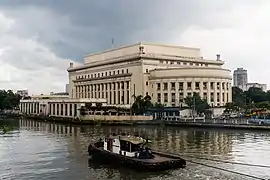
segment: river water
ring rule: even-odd
[[[0,135],[0,179],[41,180],[64,180],[68,179],[85,180],[116,180],[120,179],[127,180],[139,180],[143,179],[152,180],[211,180],[211,179],[220,180],[232,179],[233,180],[244,179],[242,180],[255,179],[239,175],[188,162],[185,169],[170,170],[163,172],[140,172],[123,167],[115,167],[111,165],[107,165],[97,164],[89,161],[87,154],[87,146],[104,135],[115,132],[124,132],[129,133],[138,132],[143,135],[147,135],[153,142],[151,146],[155,150],[180,154],[186,159],[192,160],[184,156],[191,155],[198,157],[205,157],[213,159],[219,159],[234,162],[239,162],[266,165],[270,165],[270,133],[266,132],[235,130],[224,130],[184,128],[175,127],[171,128],[157,127],[127,127],[74,126],[70,126],[23,119],[18,120],[14,119],[0,119],[0,124],[7,124],[14,127],[14,131],[4,135]],[[192,159],[193,161],[217,167],[239,172],[266,179],[270,178],[270,169],[266,168],[251,167],[233,164],[227,164],[198,159]]]

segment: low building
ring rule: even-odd
[[[246,86],[245,90],[246,89],[247,90],[252,87],[259,88],[263,91],[267,91],[267,84],[253,83],[247,83]]]
[[[56,117],[77,117],[81,114],[79,114],[79,110],[83,107],[89,106],[97,106],[97,104],[101,104],[101,106],[106,106],[107,104],[106,99],[72,99],[67,97],[63,98],[62,96],[42,95],[38,95],[40,96],[34,96],[30,99],[24,100],[20,100],[20,109],[21,113],[25,114],[34,115],[55,116]]]
[[[27,97],[28,95],[28,90],[17,90],[16,94],[20,95],[22,97]]]

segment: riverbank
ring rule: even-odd
[[[248,124],[248,119],[242,119],[222,120],[210,120],[192,121],[188,120],[184,121],[185,120],[177,121],[163,121],[159,120],[145,121],[140,120],[132,121],[128,120],[120,121],[111,121],[105,120],[107,121],[99,120],[82,120],[70,118],[51,117],[31,116],[25,116],[25,115],[20,117],[30,119],[46,122],[46,121],[64,124],[91,125],[113,126],[163,126],[186,127],[207,128],[215,128],[232,129],[253,130],[270,130],[270,126]]]

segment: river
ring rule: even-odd
[[[64,180],[68,179],[85,180],[117,180],[121,179],[126,180],[157,180],[196,180],[224,180],[228,179],[237,180],[244,179],[242,180],[254,179],[239,175],[188,162],[186,168],[153,173],[144,172],[140,172],[124,167],[114,167],[111,165],[96,164],[88,160],[87,151],[87,146],[102,136],[114,132],[138,132],[149,137],[153,142],[151,147],[156,150],[186,155],[193,155],[197,157],[205,157],[213,159],[219,159],[234,162],[239,162],[255,164],[270,165],[270,133],[266,132],[235,130],[226,130],[183,128],[175,127],[171,128],[157,127],[118,127],[114,126],[110,127],[90,126],[70,126],[24,119],[0,119],[0,124],[7,124],[14,127],[14,131],[4,135],[0,135],[0,179],[41,180]],[[222,163],[196,159],[191,160],[220,168],[223,168],[267,179],[270,178],[270,171],[266,168],[251,167],[233,164],[226,164]]]

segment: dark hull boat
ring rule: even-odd
[[[119,147],[120,150],[118,152],[114,151],[115,149],[113,146],[114,143],[107,143],[111,140],[105,138],[105,143],[101,141],[89,145],[88,150],[89,155],[94,159],[98,159],[98,160],[130,166],[137,169],[149,171],[155,171],[172,169],[177,168],[182,168],[186,167],[186,161],[179,157],[171,155],[153,151],[149,149],[145,150],[141,150],[135,151],[131,146],[134,146],[134,144],[130,142],[129,147],[130,145],[129,151],[124,151]],[[125,146],[127,144],[127,140],[122,140],[119,135],[120,142],[125,142]],[[118,142],[116,140],[112,138],[112,142]],[[136,143],[135,145],[140,145]]]

